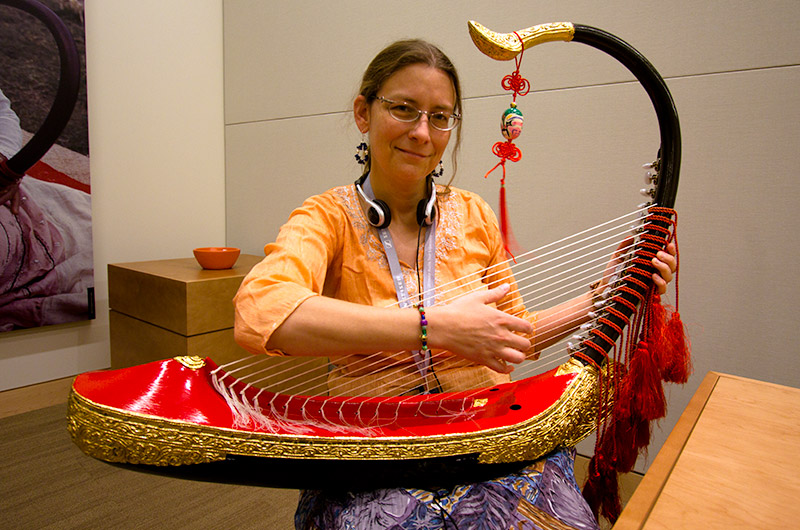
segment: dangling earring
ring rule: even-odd
[[[369,147],[364,138],[363,137],[361,143],[357,146],[356,151],[355,158],[359,165],[366,165],[369,161]]]
[[[431,172],[431,176],[435,178],[440,177],[444,174],[444,170],[442,161],[440,158],[440,160],[437,167],[434,171]]]

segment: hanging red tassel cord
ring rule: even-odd
[[[513,257],[514,253],[518,251],[519,247],[512,232],[508,218],[508,213],[505,184],[506,174],[505,164],[507,160],[515,162],[521,159],[522,155],[521,151],[515,146],[511,140],[504,142],[498,142],[494,145],[492,150],[494,154],[500,157],[501,161],[486,174],[485,178],[498,167],[502,166],[503,175],[500,182],[499,203],[499,223],[505,249],[508,255]]]
[[[523,96],[530,91],[530,82],[520,75],[520,68],[525,45],[519,35],[515,32],[522,49],[515,59],[516,68],[514,72],[504,77],[501,84],[505,90],[512,91],[513,95],[510,107],[503,113],[501,121],[501,131],[506,140],[505,142],[496,142],[491,151],[502,160],[486,173],[485,178],[497,168],[502,166],[503,174],[501,181],[499,204],[500,227],[506,253],[513,258],[513,253],[519,249],[510,227],[505,189],[506,167],[506,161],[518,162],[521,158],[522,154],[518,147],[512,142],[521,134],[524,121],[523,113],[516,108],[516,99],[518,95]]]
[[[658,347],[662,352],[660,363],[660,367],[662,378],[665,382],[685,384],[693,371],[690,348],[685,327],[682,321],[678,310],[679,302],[679,275],[677,269],[675,275],[675,307],[663,306],[665,324],[660,334],[656,335],[658,339]],[[650,210],[664,215],[671,219],[672,229],[672,236],[671,241],[675,244],[677,256],[679,252],[677,237],[677,214],[674,210],[654,207]],[[657,302],[661,305],[659,296]],[[678,270],[681,263],[678,262]]]
[[[590,462],[589,473],[582,492],[596,516],[601,515],[613,523],[618,517],[621,510],[617,474],[631,472],[639,454],[645,454],[650,443],[652,422],[666,416],[666,401],[663,388],[663,382],[685,383],[692,372],[689,343],[678,310],[663,306],[660,296],[651,285],[642,296],[637,290],[623,285],[606,310],[609,315],[624,317],[614,306],[615,302],[630,309],[633,315],[627,336],[622,338],[622,344],[606,362],[612,368],[607,382],[601,382],[601,390],[595,453]],[[628,272],[627,281],[640,286],[652,273],[652,268],[640,267],[650,264],[650,260],[671,241],[677,245],[676,232],[676,215],[674,210],[651,206],[649,219]],[[605,339],[597,332],[585,344],[600,352],[606,351],[592,342],[598,338]],[[639,300],[638,306],[621,296],[623,292]],[[675,271],[676,307],[678,302],[678,271]],[[611,411],[607,412],[607,403],[613,403]],[[663,229],[661,225],[671,226],[671,230]]]

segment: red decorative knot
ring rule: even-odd
[[[621,292],[625,292],[639,299],[639,301],[643,301],[645,296],[626,285],[623,285],[618,288]]]
[[[631,263],[645,266],[649,266],[652,264],[650,260],[639,257],[637,257],[633,259],[632,258]],[[642,254],[646,256],[647,257],[655,257],[654,255],[650,256],[646,253],[640,253],[636,255]]]
[[[659,231],[663,233],[668,236],[671,232],[670,228],[660,226],[654,223],[649,223],[643,226],[645,231]]]
[[[654,234],[645,233],[641,234],[641,238],[646,241],[653,242],[660,244],[662,248],[668,243],[667,239],[661,236]]]
[[[519,148],[510,140],[503,142],[496,142],[492,149],[492,153],[504,160],[509,160],[513,162],[517,162],[522,158],[522,154]]]
[[[634,276],[629,276],[626,280],[637,285],[641,288],[646,290],[650,287],[645,283],[637,278],[633,277]],[[638,269],[631,269],[631,273],[636,273],[647,277],[649,278],[651,274],[645,271]]]
[[[663,221],[668,222],[673,225],[677,225],[677,213],[675,209],[655,206],[651,206],[648,211],[653,217]]]
[[[515,98],[517,95],[524,96],[530,91],[530,82],[520,74],[518,70],[510,74],[505,76],[502,81],[502,86],[504,90],[512,91]]]
[[[525,49],[524,42],[517,32],[513,32],[521,44],[521,52],[514,58],[516,67],[514,72],[504,77],[501,84],[504,89],[513,92],[513,101],[516,101],[517,95],[524,96],[530,91],[530,84],[527,79],[521,76],[520,71],[521,64]]]
[[[646,258],[651,259],[656,256],[658,251],[662,250],[663,246],[664,245],[652,243],[647,241],[642,241],[638,244],[638,248],[635,255],[640,256]]]

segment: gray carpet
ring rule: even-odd
[[[298,496],[297,490],[192,480],[143,471],[136,468],[112,465],[86,456],[72,442],[66,430],[66,405],[59,405],[0,419],[0,526],[7,529],[103,529],[220,528],[286,530],[293,528],[293,516]]]

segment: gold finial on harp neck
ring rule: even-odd
[[[486,55],[496,60],[510,60],[514,58],[523,50],[544,42],[559,41],[571,41],[575,31],[573,23],[561,22],[549,23],[533,26],[516,32],[506,33],[497,33],[487,28],[475,21],[468,21],[468,27],[471,38],[478,49]]]

